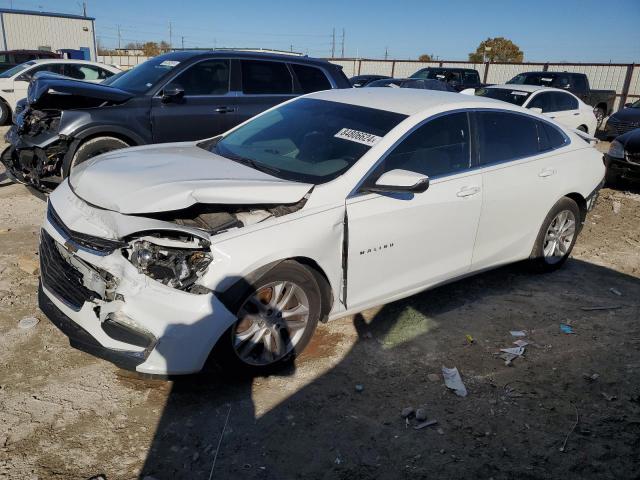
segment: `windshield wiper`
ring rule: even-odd
[[[225,149],[226,150],[223,154],[217,144],[215,147],[215,153],[232,160],[244,164],[262,172],[272,174],[277,174],[282,171],[276,167],[270,166],[260,163],[254,161],[254,160],[234,154]]]

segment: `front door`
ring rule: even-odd
[[[224,132],[237,124],[237,96],[229,88],[231,62],[226,59],[208,59],[195,64],[167,83],[159,94],[152,99],[151,119],[154,142],[190,141],[214,136]],[[182,90],[183,96],[163,100],[163,92]]]
[[[425,192],[417,194],[386,194],[361,193],[349,198],[346,203],[348,227],[347,305],[351,308],[388,300],[466,273],[470,267],[475,237],[482,204],[482,176],[470,170],[471,156],[468,113],[458,112],[439,117],[420,126],[402,140],[365,181],[365,186],[374,182],[382,173],[395,169],[402,169],[425,174],[430,177],[430,186]]]

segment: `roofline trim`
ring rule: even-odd
[[[8,14],[29,15],[44,16],[62,18],[77,19],[82,20],[95,21],[95,17],[87,17],[80,15],[51,12],[40,11],[24,10],[0,8],[0,14]]]

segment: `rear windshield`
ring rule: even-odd
[[[515,105],[522,106],[526,100],[531,94],[531,92],[520,91],[515,89],[491,88],[481,88],[476,90],[475,95],[485,97],[491,98],[507,102]]]
[[[555,74],[546,73],[537,73],[519,74],[514,77],[506,83],[509,84],[535,85],[536,86],[548,86],[554,83],[555,78]]]
[[[168,59],[164,57],[158,57],[149,60],[123,73],[116,78],[109,82],[109,85],[133,93],[143,93],[147,91],[157,84],[158,80],[170,71],[179,65],[181,61]]]
[[[359,106],[315,99],[300,98],[255,118],[212,145],[208,143],[200,144],[204,148],[208,148],[215,153],[284,179],[315,184],[325,183],[339,176],[351,167],[375,144],[407,116],[401,114]]]

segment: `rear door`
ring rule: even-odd
[[[479,111],[474,114],[478,143],[477,167],[482,174],[483,194],[483,207],[474,249],[472,269],[478,270],[526,258],[532,249],[533,243],[544,218],[560,196],[563,162],[559,162],[554,150],[565,145],[566,137],[553,125],[530,116],[513,112],[495,110]]]
[[[392,194],[358,193],[347,199],[348,236],[347,307],[352,308],[406,294],[466,273],[470,266],[482,201],[482,175],[470,169],[470,139],[467,112],[456,112],[437,117],[418,127],[400,142],[365,180],[365,185],[373,184],[382,173],[395,169],[403,169],[430,176],[430,186],[425,192],[414,194]]]
[[[271,61],[247,59],[243,59],[238,62],[240,66],[241,92],[237,100],[237,108],[238,124],[278,104],[295,97],[292,73],[286,63],[277,61]]]
[[[224,132],[238,123],[236,116],[237,108],[237,92],[230,91],[231,63],[229,59],[214,58],[202,60],[190,66],[167,82],[159,93],[152,98],[151,119],[154,142],[166,142],[196,140],[214,136]],[[177,98],[167,101],[163,98],[163,91],[178,89],[184,92],[182,98]]]

